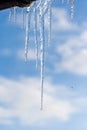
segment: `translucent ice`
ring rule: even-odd
[[[24,7],[26,8],[22,9],[22,14],[23,26],[24,28],[25,27],[26,33],[25,40],[25,61],[27,61],[28,55],[29,42],[30,32],[29,34],[30,29],[30,25],[33,24],[34,28],[34,39],[35,45],[36,61],[36,66],[37,68],[39,61],[38,63],[39,56],[40,58],[40,69],[41,83],[40,88],[41,86],[41,111],[43,108],[43,91],[44,75],[44,61],[45,45],[45,29],[44,29],[45,27],[45,16],[49,16],[47,17],[46,18],[48,20],[47,24],[48,22],[48,40],[47,45],[50,45],[51,41],[51,22],[52,16],[51,18],[52,12],[52,1],[54,0],[38,0],[34,2],[28,7]],[[67,0],[67,2],[71,4],[71,18],[73,18],[74,14],[74,0]],[[16,15],[17,9],[15,6],[14,11],[14,21],[16,21]],[[31,12],[35,13],[34,14],[34,19],[31,24]],[[11,19],[12,13],[12,8],[10,11],[9,19]],[[66,2],[64,1],[66,0],[62,0],[62,3]],[[26,22],[24,26],[24,20]],[[24,16],[25,13],[25,18]],[[39,38],[38,36],[39,33]],[[26,17],[26,21],[25,19]],[[39,55],[40,53],[40,57]]]

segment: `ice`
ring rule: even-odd
[[[17,18],[17,7],[14,7],[14,22],[16,22]]]
[[[51,0],[48,6],[48,46],[50,46],[51,40],[51,20],[52,16],[51,18],[52,11],[52,7],[51,9],[52,4],[51,6],[52,2]]]
[[[73,19],[74,15],[74,0],[67,0],[67,3],[71,5],[71,19]],[[64,1],[66,0],[62,0],[62,3],[66,2]]]
[[[71,0],[71,19],[73,19],[74,15],[74,0]]]
[[[44,2],[41,0],[40,1],[39,14],[39,18],[40,32],[40,43],[41,53],[39,54],[41,54],[40,58],[41,56],[40,62],[41,60],[41,110],[43,110],[43,90],[44,76],[44,60],[45,46],[45,41],[44,36],[45,34],[44,29],[45,21],[44,23],[45,19],[45,14],[48,14],[48,29],[49,27],[48,32],[48,44],[50,44],[51,38],[51,6],[52,0],[45,0]]]
[[[36,61],[36,66],[37,68],[39,63],[40,63],[40,73],[41,80],[40,84],[41,90],[41,110],[43,110],[43,100],[44,78],[44,63],[45,57],[44,59],[45,47],[45,17],[47,21],[48,19],[48,38],[47,42],[46,42],[48,46],[50,45],[51,41],[51,23],[52,15],[51,17],[52,13],[52,6],[51,8],[53,0],[39,0],[34,2],[31,5],[31,6],[23,8],[22,11],[22,19],[23,27],[25,27],[26,36],[25,37],[25,61],[27,61],[28,57],[29,42],[30,36],[30,25],[33,24],[34,28],[34,39],[35,45]],[[71,18],[73,18],[74,14],[74,0],[67,0],[67,2],[71,4]],[[14,21],[16,21],[16,17],[17,9],[18,8],[14,7]],[[12,13],[12,7],[10,11],[9,19],[11,19]],[[34,17],[32,22],[31,20],[31,14],[33,11],[34,15],[33,15]],[[62,3],[66,2],[64,1],[66,0],[62,0]],[[40,62],[39,61],[38,63],[39,58],[40,57]],[[26,22],[25,24],[24,21],[26,21]],[[26,17],[26,20],[25,19]],[[39,55],[40,53],[40,56]]]
[[[24,17],[24,8],[22,8],[22,13],[21,11],[22,17],[22,26],[24,29],[24,20],[25,22]]]
[[[9,19],[10,22],[12,17],[12,12],[13,8],[10,8]]]
[[[44,19],[43,12],[43,8],[40,7],[40,15],[39,13],[40,17],[40,47],[41,51],[40,49],[41,53],[41,60],[40,58],[41,62],[41,110],[43,110],[43,88],[44,74]]]
[[[30,7],[27,7],[26,12],[26,31],[25,44],[25,62],[27,62],[28,55],[28,51],[29,41],[29,34],[30,22]]]
[[[40,44],[41,48],[40,46],[41,52],[41,111],[43,108],[43,88],[44,74],[44,19],[41,15],[40,18],[41,16],[40,21],[40,42],[41,46]]]
[[[37,34],[38,30],[37,25],[37,6],[36,8],[37,4],[35,1],[34,14],[34,31],[35,43],[35,47],[36,59],[36,68],[38,68],[38,43]]]
[[[27,61],[28,49],[29,36],[29,29],[28,24],[29,18],[28,9],[26,12],[26,31],[25,44],[25,61]]]

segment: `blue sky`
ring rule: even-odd
[[[36,59],[35,61],[33,28],[31,26],[30,35],[30,47],[28,57],[28,61],[29,62],[25,63],[24,58],[24,51],[25,31],[22,27],[22,18],[21,14],[18,14],[17,23],[9,21],[9,10],[5,10],[0,12],[0,129],[3,130],[29,130],[27,129],[36,130],[65,130],[63,129],[72,130],[87,130],[87,19],[86,15],[87,11],[87,0],[82,1],[75,0],[75,12],[73,21],[70,18],[70,7],[67,3],[67,1],[62,5],[61,0],[57,1],[57,0],[53,2],[52,13],[52,38],[50,47],[46,49],[45,66],[45,70],[44,93],[44,107],[43,111],[40,111],[40,68],[36,69],[35,65]],[[47,30],[47,24],[46,27]]]

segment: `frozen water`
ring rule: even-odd
[[[45,25],[45,15],[48,16],[48,43],[47,41],[48,46],[50,45],[51,41],[51,21],[52,9],[51,5],[52,7],[52,1],[54,0],[39,0],[34,2],[30,5],[32,6],[27,7],[22,9],[22,17],[23,27],[25,27],[26,32],[25,41],[25,61],[27,61],[28,56],[29,40],[30,32],[29,34],[30,28],[31,14],[32,10],[34,14],[34,23],[33,21],[34,27],[34,37],[35,45],[36,61],[36,68],[38,65],[38,60],[39,58],[37,57],[40,57],[40,63],[41,69],[40,68],[41,83],[40,88],[41,86],[41,110],[43,110],[43,91],[44,75],[44,61],[45,45],[45,39],[44,37],[45,33],[44,29]],[[71,4],[71,18],[73,18],[74,14],[74,0],[67,0],[68,3]],[[16,15],[17,9],[15,6],[14,11],[14,21],[16,21]],[[11,19],[12,13],[12,9],[10,9],[10,12],[9,19]],[[39,35],[39,41],[41,42],[38,42],[38,33]],[[66,0],[62,0],[62,3],[66,2],[64,1]],[[24,21],[26,22],[24,26]],[[24,16],[25,13],[25,18]],[[26,17],[26,21],[25,19]],[[40,47],[40,51],[39,49]],[[40,56],[39,55],[40,53]]]
[[[22,13],[21,11],[22,15],[22,26],[24,29],[24,8],[22,8]]]
[[[29,10],[30,11],[27,7],[26,14],[26,31],[25,44],[25,61],[27,61],[28,49],[29,37],[29,12],[30,14]]]
[[[71,19],[73,19],[74,15],[74,0],[71,0]]]
[[[11,21],[12,16],[12,12],[13,8],[10,9],[9,17],[9,21]]]
[[[70,4],[71,8],[71,19],[73,19],[74,15],[74,0],[67,0],[67,3]],[[62,0],[62,3],[66,2],[64,1],[66,0]]]
[[[17,13],[17,7],[14,7],[14,22],[16,22],[17,18],[16,19]]]
[[[52,10],[51,5],[52,7],[52,2],[51,0],[48,6],[48,47],[50,45],[51,41],[51,18]]]
[[[35,47],[36,59],[36,68],[38,68],[38,45],[37,32],[38,32],[37,25],[37,6],[36,8],[37,3],[35,2],[34,15],[34,31],[35,43]]]

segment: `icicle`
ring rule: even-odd
[[[14,7],[14,21],[15,23],[17,19],[16,14],[17,16],[17,7]]]
[[[9,17],[9,21],[11,21],[12,17],[12,8],[10,8]]]
[[[74,15],[74,0],[71,0],[71,19],[73,19]]]
[[[24,7],[22,10],[22,26],[24,29]]]
[[[44,74],[44,16],[42,16],[42,8],[40,6],[40,37],[41,51],[41,110],[43,110],[43,88]]]
[[[38,46],[37,33],[37,15],[36,2],[35,2],[34,15],[34,30],[35,42],[35,46],[36,58],[36,69],[38,66]]]
[[[31,14],[31,10],[33,7],[33,3],[31,6],[27,7],[26,16],[26,32],[25,45],[25,63],[27,61],[28,51],[29,37],[30,26]]]
[[[28,26],[29,20],[29,11],[27,7],[26,16],[26,32],[25,45],[25,63],[27,61],[28,49],[29,36],[29,24]]]
[[[27,9],[26,14],[26,30],[25,45],[25,61],[27,61],[28,53],[29,36],[30,22],[30,12],[31,8],[34,8],[34,28],[35,26],[34,30],[35,38],[36,56],[37,60],[36,61],[36,66],[37,68],[38,60],[38,49],[39,51],[38,47],[39,49],[38,45],[39,47],[37,36],[38,29],[37,26],[38,24],[37,15],[39,12],[39,21],[40,29],[39,27],[40,31],[39,29],[40,33],[40,51],[41,55],[40,56],[41,60],[40,58],[41,70],[40,74],[41,78],[41,85],[40,83],[41,87],[40,85],[41,89],[41,110],[43,110],[43,91],[44,75],[44,59],[45,47],[44,32],[45,34],[44,29],[44,19],[46,12],[48,15],[48,45],[50,45],[51,39],[51,12],[52,12],[51,8],[52,0],[38,0],[40,1],[36,1],[31,4],[31,6],[25,8]],[[74,0],[67,0],[68,3],[72,2],[71,3],[71,18],[73,18],[74,14]],[[16,21],[16,12],[17,7],[14,7],[14,21]],[[23,26],[24,28],[24,9],[22,9]],[[11,8],[9,16],[9,20],[11,19],[12,13],[12,8]],[[64,1],[66,0],[62,0],[62,3],[66,2]]]
[[[51,13],[52,15],[51,6],[52,2],[51,0],[48,6],[48,47],[50,45],[51,41]]]

